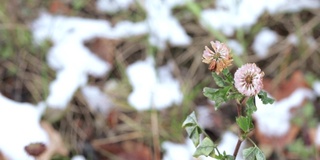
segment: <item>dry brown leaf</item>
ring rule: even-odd
[[[45,160],[50,160],[53,155],[55,154],[59,154],[63,156],[67,156],[69,151],[68,150],[65,146],[62,139],[60,134],[48,123],[43,121],[41,124],[42,128],[48,133],[49,137],[50,143],[47,147],[46,151],[38,157],[38,159]]]
[[[316,146],[319,152],[320,150],[320,145],[319,145],[315,144],[316,141],[317,132],[317,128],[310,128],[308,132],[308,134],[310,137],[311,142],[315,143],[313,144],[315,145],[316,145]]]
[[[8,158],[6,158],[0,151],[0,160],[8,160]]]
[[[110,153],[116,156],[121,159],[128,160],[152,160],[152,153],[150,148],[143,144],[138,142],[130,141],[123,141],[125,142],[117,143],[111,143],[98,146],[96,147],[99,147],[98,150],[101,153],[105,151],[105,152]]]
[[[289,96],[292,92],[301,87],[308,88],[308,86],[301,71],[295,71],[289,79],[287,80],[282,81],[279,85],[275,86],[274,87],[274,83],[272,79],[269,79],[265,78],[263,84],[264,82],[264,89],[267,91],[278,101]]]
[[[63,13],[65,14],[70,13],[71,10],[70,9],[66,3],[61,1],[62,0],[55,0],[51,2],[49,8],[49,12],[55,14],[63,14]]]
[[[270,137],[265,135],[258,130],[260,129],[256,129],[255,134],[256,138],[259,142],[259,143],[263,145],[267,145],[272,146],[272,147],[277,149],[281,149],[286,145],[292,142],[296,137],[300,129],[301,128],[295,125],[292,125],[287,133],[287,134],[284,135],[280,137]]]
[[[114,61],[114,57],[115,53],[114,54],[116,47],[116,41],[114,40],[103,38],[98,38],[100,37],[96,38],[95,38],[89,41],[85,42],[85,45],[94,53],[99,57],[108,62],[112,65]]]

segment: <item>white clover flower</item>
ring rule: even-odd
[[[262,90],[263,86],[263,82],[262,82],[264,74],[259,67],[257,67],[255,63],[248,63],[239,68],[235,73],[234,77],[235,85],[236,89],[242,94],[246,96],[253,96],[257,94]]]
[[[209,70],[212,71],[216,72],[218,74],[225,68],[226,68],[231,65],[231,63],[233,60],[230,54],[230,49],[223,43],[221,43],[218,41],[215,42],[211,41],[211,45],[214,51],[210,50],[207,46],[205,46],[205,50],[203,52],[203,57],[202,62],[209,64]]]

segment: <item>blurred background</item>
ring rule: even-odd
[[[218,110],[214,110],[214,102],[208,101],[202,94],[203,87],[216,87],[207,65],[201,62],[204,46],[211,48],[210,41],[220,41],[228,45],[234,57],[234,63],[230,68],[232,73],[244,63],[255,63],[265,72],[264,88],[276,101],[275,105],[264,106],[257,101],[258,112],[253,115],[256,127],[251,136],[266,155],[267,159],[319,159],[320,139],[319,117],[320,113],[320,54],[319,50],[320,22],[320,0],[314,0],[79,0],[3,0],[0,7],[0,143],[1,159],[35,159],[28,154],[37,155],[38,159],[137,160],[193,160],[192,154],[195,150],[181,126],[186,117],[195,109],[200,124],[221,149],[231,155],[236,144],[238,131],[235,124],[236,108],[234,102],[226,103]],[[199,160],[213,159],[199,156]],[[242,159],[241,155],[236,159]]]

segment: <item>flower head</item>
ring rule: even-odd
[[[257,65],[253,63],[248,63],[239,68],[235,73],[234,77],[235,85],[236,89],[242,94],[247,96],[251,96],[255,95],[259,93],[263,87],[263,82],[262,82],[264,74],[259,67],[255,66]]]
[[[226,68],[231,65],[231,63],[233,60],[230,54],[230,49],[223,43],[221,43],[218,41],[215,42],[211,41],[211,45],[214,51],[210,50],[207,46],[205,46],[205,50],[203,52],[203,58],[202,62],[209,64],[209,68],[207,68],[211,71],[215,71],[218,75],[224,68]]]

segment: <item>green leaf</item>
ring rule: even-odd
[[[256,147],[251,147],[243,150],[244,159],[247,160],[266,160],[265,156],[261,150],[259,148],[255,146]]]
[[[254,98],[256,97],[252,96],[248,98],[246,102],[246,111],[247,115],[253,115],[251,114],[257,110],[257,109],[255,105],[255,103]]]
[[[308,118],[312,118],[315,112],[315,109],[312,103],[310,102],[308,102],[303,108],[302,110],[303,114],[304,117]]]
[[[226,86],[224,87],[219,89],[215,89],[206,87],[203,89],[203,92],[204,96],[205,96],[211,100],[215,102],[215,108],[218,109],[222,103],[227,101],[228,99],[228,94],[229,90],[233,87],[231,86]]]
[[[266,158],[263,152],[258,148],[257,147],[258,150],[256,154],[256,159],[259,160],[266,160]]]
[[[225,151],[224,150],[223,154],[217,155],[214,157],[215,159],[220,160],[234,160],[235,159],[234,156],[230,155],[227,155]]]
[[[238,100],[239,101],[245,97],[240,93],[238,92],[232,92],[230,93],[229,91],[228,98],[227,96],[228,100]]]
[[[207,156],[214,157],[215,155],[215,148],[218,146],[212,142],[210,138],[206,137],[205,137],[201,143],[197,148],[193,156],[196,157],[198,157],[202,155],[209,157]]]
[[[250,132],[252,130],[254,126],[252,122],[252,118],[250,117],[245,117],[241,116],[237,118],[236,117],[236,121],[240,128],[246,133]]]
[[[194,111],[189,115],[188,115],[184,122],[183,121],[182,127],[184,127],[188,125],[194,126],[192,125],[197,125],[197,121],[196,116]]]
[[[188,116],[187,116],[186,120],[183,122],[182,127],[184,127],[186,130],[190,139],[191,139],[195,146],[198,146],[200,142],[200,135],[202,132],[202,131],[198,124],[196,117],[195,112],[193,112]]]
[[[225,82],[230,83],[228,84],[233,84],[234,80],[233,81],[233,77],[230,73],[228,69],[224,69],[222,72],[223,74],[226,78]]]
[[[203,92],[204,96],[205,96],[210,99],[214,99],[216,92],[218,92],[219,89],[212,88],[206,87],[204,87]]]
[[[224,83],[223,80],[224,82],[223,78],[218,75],[214,72],[212,72],[212,75],[216,84],[220,87],[224,87]]]
[[[266,92],[262,91],[261,90],[258,94],[258,97],[262,100],[263,104],[270,104],[274,103],[274,99],[268,97]]]

